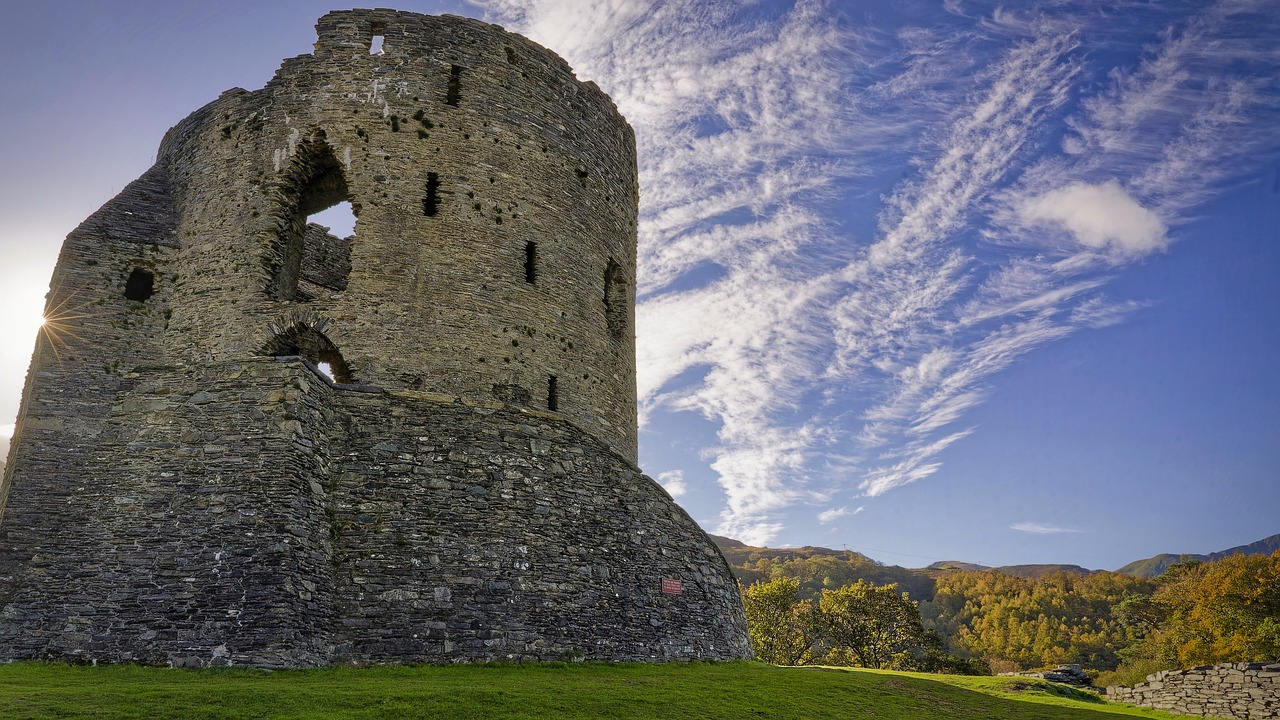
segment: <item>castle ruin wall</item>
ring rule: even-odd
[[[577,80],[563,60],[527,40],[476,20],[378,10],[338,11],[319,19],[314,53],[287,60],[263,90],[230,90],[168,131],[153,167],[69,234],[60,253],[0,492],[0,656],[204,665],[314,666],[342,663],[555,659],[656,660],[750,657],[741,602],[729,566],[702,530],[637,466],[634,315],[637,191],[633,132],[599,88]],[[356,215],[354,236],[339,239],[307,217],[345,200]]]

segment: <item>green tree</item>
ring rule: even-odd
[[[829,659],[836,664],[852,664],[874,668],[901,668],[914,667],[916,659],[923,656],[931,644],[932,637],[925,632],[916,603],[912,602],[905,593],[899,593],[897,583],[879,586],[860,580],[835,590],[824,590],[819,600],[819,612],[825,639],[830,645]]]
[[[804,664],[810,661],[819,629],[815,607],[811,600],[799,598],[800,582],[794,579],[782,577],[768,582],[756,582],[742,593],[751,642],[757,658],[765,662],[780,665],[793,665]]]

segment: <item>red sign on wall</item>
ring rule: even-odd
[[[662,581],[662,592],[669,594],[681,594],[682,590],[681,580],[664,578]]]

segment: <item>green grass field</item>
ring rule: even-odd
[[[840,718],[982,720],[1106,720],[1119,717],[1176,718],[1167,714],[1107,704],[1092,695],[1029,679],[946,676],[845,669],[779,668],[757,663],[642,665],[571,664],[356,668],[271,672],[235,669],[193,671],[129,666],[76,667],[26,663],[0,666],[0,718],[471,718]]]

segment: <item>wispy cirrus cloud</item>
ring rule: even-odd
[[[549,46],[610,93],[637,131],[642,192],[639,234],[638,381],[643,420],[666,412],[694,411],[717,426],[717,443],[703,452],[725,495],[717,532],[762,545],[784,529],[787,510],[799,503],[829,505],[818,517],[844,518],[851,495],[877,496],[938,472],[945,450],[974,432],[964,417],[987,398],[998,375],[1021,357],[1077,332],[1113,325],[1148,306],[1141,300],[1111,298],[1104,289],[1130,263],[1175,246],[1177,229],[1222,182],[1241,173],[1241,157],[1273,145],[1280,123],[1260,122],[1279,58],[1252,22],[1278,24],[1259,1],[1219,2],[1188,18],[1145,5],[1107,10],[1139,13],[1158,33],[1136,66],[1095,68],[1093,49],[1106,48],[1114,22],[1091,3],[1012,10],[980,3],[951,3],[941,12],[887,29],[851,23],[833,2],[799,0],[768,16],[734,4],[619,1],[565,4],[548,0],[488,0],[477,3],[506,24]],[[832,209],[849,201],[879,219],[871,228],[833,218]]]
[[[820,512],[817,517],[820,524],[828,524],[838,519],[859,514],[865,509],[865,506],[859,506],[851,510],[847,507],[842,506],[838,508],[833,508]]]
[[[1069,528],[1043,523],[1028,521],[1025,521],[1012,524],[1009,528],[1017,531],[1034,534],[1071,534],[1083,532],[1081,530]]]
[[[1083,115],[1068,118],[1076,134],[1067,137],[1062,155],[1044,154],[1019,173],[1016,161],[1008,171],[1011,190],[1001,187],[1004,177],[975,175],[971,187],[952,195],[934,190],[922,208],[936,212],[934,222],[916,225],[930,244],[948,236],[952,218],[982,232],[984,239],[1011,250],[1005,260],[978,265],[965,256],[966,276],[954,271],[957,254],[936,256],[932,272],[903,273],[905,290],[876,305],[860,302],[856,317],[886,338],[895,325],[876,318],[904,316],[898,351],[872,361],[868,344],[849,344],[863,353],[857,360],[890,372],[888,400],[868,410],[861,437],[867,446],[889,446],[859,485],[869,496],[932,474],[941,465],[935,458],[966,431],[930,442],[920,436],[945,429],[984,399],[982,382],[1027,352],[1080,330],[1113,325],[1145,305],[1138,301],[1111,301],[1097,291],[1111,279],[1114,267],[1168,247],[1170,226],[1212,193],[1214,182],[1231,173],[1242,148],[1229,148],[1230,128],[1251,120],[1247,109],[1262,98],[1247,91],[1258,82],[1224,79],[1228,62],[1215,57],[1216,68],[1189,65],[1214,54],[1204,49],[1208,34],[1230,22],[1231,14],[1257,4],[1224,3],[1191,20],[1184,32],[1169,31],[1135,72],[1113,71],[1111,87],[1085,102]],[[1018,122],[1019,111],[1038,111],[1033,94],[1022,92],[1016,108],[989,115],[982,111],[1011,82],[1031,83],[1052,77],[1019,67],[1014,50],[1002,66],[1019,69],[1020,77],[997,78],[973,117],[993,123],[998,142],[971,146],[959,141],[944,145],[943,167],[967,168],[966,146],[987,154],[1021,146],[1028,137],[1001,127],[1001,122]],[[1033,34],[1048,26],[1040,19],[998,12],[985,24],[1005,32]],[[1065,50],[1058,58],[1034,42],[1022,46],[1039,50],[1057,72],[1078,67]],[[1040,112],[1061,106],[1061,82],[1050,89]],[[947,323],[945,305],[912,300],[940,298],[959,311]],[[1231,57],[1261,59],[1265,54],[1238,47]],[[1087,178],[1124,172],[1127,184],[1112,178],[1091,183]],[[1022,256],[1014,248],[1029,245],[1040,252]],[[971,293],[967,282],[985,273],[985,278]],[[1069,237],[1070,243],[1053,242],[1054,230]],[[1266,142],[1274,143],[1275,131],[1263,131]],[[1160,114],[1159,132],[1147,126]],[[967,142],[969,134],[953,132],[951,136]],[[920,211],[913,202],[904,218]]]
[[[991,330],[967,346],[956,342],[951,307],[970,288],[972,259],[952,240],[971,222],[970,215],[1004,177],[1040,117],[1063,104],[1078,65],[1067,56],[1077,46],[1073,37],[1053,34],[1015,44],[986,75],[980,93],[959,113],[920,183],[907,184],[889,199],[879,239],[868,248],[864,258],[846,268],[849,290],[832,308],[836,347],[829,375],[865,377],[880,372],[887,399],[869,408],[860,436],[867,447],[891,446],[872,461],[858,487],[871,496],[931,475],[940,466],[934,457],[969,431],[934,436],[983,399],[982,379],[1006,366],[1015,355],[1060,334],[1035,319]]]

